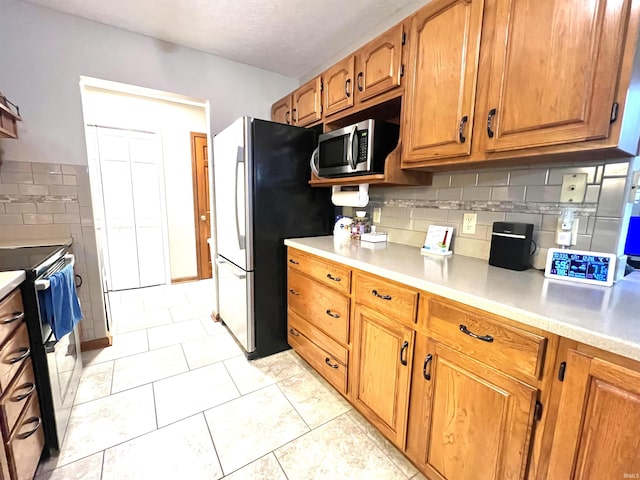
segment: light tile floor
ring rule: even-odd
[[[210,319],[212,288],[210,280],[111,293],[113,346],[99,351],[85,352],[83,375],[60,455],[41,464],[36,479],[60,480],[187,479],[268,480],[425,479],[408,461],[292,350],[248,363],[226,328]]]

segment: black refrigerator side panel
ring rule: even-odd
[[[315,134],[311,130],[254,119],[253,126],[254,221],[253,228],[255,321],[256,335],[256,350],[255,357],[268,355],[288,348],[286,331],[287,317],[286,272],[286,248],[283,243],[285,238],[327,235],[332,232],[334,220],[334,208],[330,200],[330,188],[311,188],[308,183],[310,176],[309,159],[315,146]]]

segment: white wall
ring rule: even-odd
[[[92,87],[85,87],[83,98],[86,123],[114,127],[157,132],[162,145],[168,238],[171,279],[183,279],[197,276],[196,238],[195,233],[190,132],[207,132],[206,112],[204,107],[183,104],[159,99],[155,99]]]
[[[299,85],[297,80],[211,55],[15,0],[0,0],[0,90],[13,102],[20,106],[23,121],[19,126],[20,141],[2,141],[3,157],[8,160],[50,161],[71,164],[87,164],[78,76],[83,75],[182,94],[211,101],[211,133],[215,134],[239,116],[246,115],[269,118],[271,103]]]

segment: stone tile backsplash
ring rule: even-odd
[[[104,318],[104,303],[100,278],[90,195],[89,177],[85,166],[45,163],[4,161],[0,166],[0,243],[28,243],[32,241],[52,241],[73,238],[72,250],[76,257],[75,271],[83,278],[83,284],[78,290],[84,317],[81,323],[83,340],[105,337],[107,333]]]
[[[618,159],[599,163],[533,166],[529,168],[481,170],[477,172],[441,173],[434,175],[432,185],[427,187],[370,187],[370,202],[367,207],[368,217],[372,218],[373,208],[382,208],[378,231],[388,232],[390,241],[418,247],[422,245],[428,226],[432,224],[451,226],[455,229],[452,245],[453,253],[485,259],[489,256],[492,223],[498,221],[534,223],[534,239],[538,247],[531,261],[535,268],[544,268],[547,249],[555,246],[555,230],[561,209],[565,206],[575,208],[579,219],[579,234],[575,248],[608,252],[617,252],[625,203],[625,190],[630,159]],[[560,198],[563,175],[572,173],[586,173],[588,184],[584,204],[560,204]],[[476,234],[470,235],[460,233],[464,212],[477,212]],[[352,209],[344,208],[345,215],[353,215]]]

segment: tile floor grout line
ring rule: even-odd
[[[276,454],[275,449],[272,453],[276,461],[284,475],[286,480],[289,480],[289,476],[288,476],[284,467],[281,463]]]
[[[198,413],[203,416],[207,430],[212,443],[218,464],[222,473],[222,476],[220,480],[227,476],[224,471],[220,457],[218,453],[218,449],[216,447],[215,441],[212,433],[211,428],[204,412],[205,411]]]
[[[275,385],[285,398],[289,404],[292,408],[297,414],[310,431],[314,430],[307,422],[302,415],[291,401],[287,395],[282,389],[279,384],[281,382],[277,382]],[[295,377],[296,375],[292,376],[282,380],[282,381],[287,380],[288,380]],[[302,375],[305,373],[300,373],[302,374],[298,374],[298,375]]]

